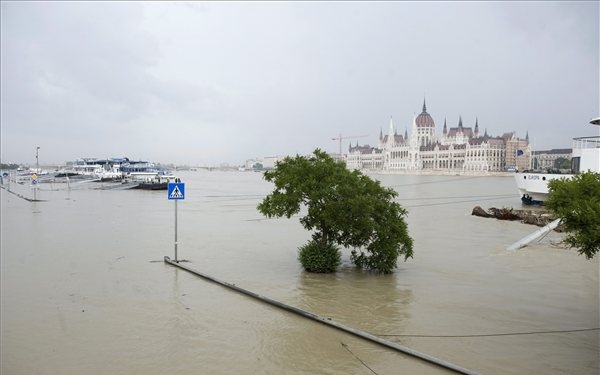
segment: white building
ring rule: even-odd
[[[265,156],[264,158],[263,156],[262,164],[264,169],[274,169],[277,162],[283,159],[283,157],[277,156]]]
[[[391,118],[387,136],[380,132],[380,144],[378,149],[368,146],[350,146],[349,151],[345,158],[349,169],[370,169],[390,171],[424,171],[429,170],[455,172],[482,172],[503,171],[510,167],[517,169],[528,169],[531,156],[528,139],[519,139],[514,132],[506,133],[500,137],[491,137],[487,135],[487,131],[481,136],[477,118],[474,128],[463,126],[462,117],[459,117],[458,126],[449,128],[445,119],[441,137],[437,139],[435,129],[435,122],[428,112],[424,100],[422,112],[413,119],[410,136],[406,130],[404,136],[399,135]]]
[[[345,156],[347,168],[360,170],[364,169],[371,170],[380,170],[383,166],[383,157],[382,150],[368,145],[360,146],[357,144],[356,148],[351,146],[349,152]]]

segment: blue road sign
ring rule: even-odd
[[[3,172],[2,176],[4,177],[8,177],[9,176],[8,172]]]
[[[171,200],[184,200],[185,198],[185,184],[183,183],[168,183],[168,199]]]

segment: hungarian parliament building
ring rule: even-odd
[[[387,135],[380,131],[378,147],[351,145],[344,158],[349,169],[390,171],[425,172],[429,171],[433,172],[472,173],[525,170],[530,168],[531,155],[528,133],[524,139],[518,138],[515,132],[505,133],[501,136],[489,136],[486,131],[481,135],[477,118],[473,127],[465,127],[460,116],[456,127],[448,127],[445,119],[441,137],[437,137],[434,120],[428,112],[424,101],[421,113],[413,118],[410,135],[406,129],[404,135],[398,134],[391,118]]]

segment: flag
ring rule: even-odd
[[[519,156],[524,154],[524,151],[520,149],[519,149],[516,151],[516,155]]]

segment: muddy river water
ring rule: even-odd
[[[529,225],[470,216],[472,207],[521,207],[512,177],[373,175],[399,192],[398,202],[408,209],[409,231],[414,240],[415,258],[400,263],[393,275],[378,275],[356,269],[349,261],[349,250],[343,250],[343,264],[334,275],[304,273],[297,260],[297,248],[310,238],[296,218],[265,220],[255,207],[272,188],[257,172],[198,171],[177,173],[186,185],[185,200],[178,202],[178,257],[189,261],[188,266],[241,287],[484,374],[597,374],[599,369],[599,330],[599,309],[599,262],[557,245],[562,235],[555,233],[519,251],[506,251],[507,246],[537,229]],[[38,196],[42,202],[28,202],[2,188],[1,194],[1,374],[27,374],[444,374],[445,370],[243,296],[164,263],[163,256],[174,256],[174,204],[163,191],[101,190],[90,184],[42,184]],[[30,186],[11,184],[11,191],[31,196]]]

